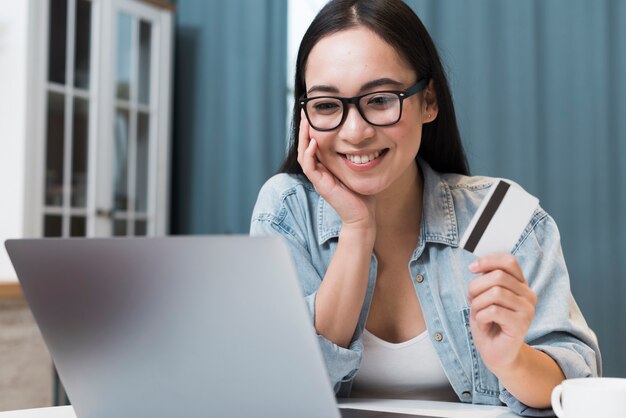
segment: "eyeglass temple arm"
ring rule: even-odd
[[[417,93],[425,89],[428,84],[430,80],[431,79],[427,77],[422,79],[415,85],[406,90],[402,95],[402,96],[407,97]]]

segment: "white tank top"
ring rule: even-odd
[[[362,337],[364,349],[360,368],[353,383],[351,396],[356,397],[410,399],[421,399],[447,401],[459,401],[450,384],[445,374],[433,345],[426,331],[410,340],[400,343],[391,343],[379,338],[365,329]]]

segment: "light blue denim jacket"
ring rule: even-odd
[[[416,293],[419,299],[428,331],[447,376],[460,401],[492,405],[507,404],[515,413],[539,416],[552,415],[551,410],[530,409],[510,394],[484,364],[474,345],[469,324],[468,283],[477,276],[469,272],[468,265],[477,257],[459,247],[459,240],[488,189],[498,179],[437,173],[420,159],[419,164],[424,179],[423,212],[419,242],[408,265]],[[571,293],[568,273],[561,249],[559,233],[553,219],[539,207],[513,249],[530,286],[538,296],[534,319],[524,340],[530,345],[550,355],[559,365],[567,378],[596,376],[601,373],[601,359],[596,337],[585,321]],[[335,210],[317,193],[309,181],[302,175],[278,174],[268,180],[261,190],[252,216],[251,235],[283,235],[291,251],[308,306],[313,319],[316,294],[335,251],[342,222]],[[371,301],[377,274],[377,259],[372,255],[367,292],[356,331],[348,348],[343,348],[318,335],[318,339],[331,381],[338,396],[349,396],[353,380],[359,368],[363,348],[361,338]],[[420,282],[415,279],[419,274],[424,278]]]

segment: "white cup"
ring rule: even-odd
[[[553,389],[551,397],[552,408],[559,418],[589,418],[593,417],[612,418],[626,418],[626,379],[620,378],[577,378],[565,380]]]

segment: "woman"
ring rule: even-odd
[[[494,178],[470,177],[446,78],[434,44],[418,17],[400,0],[339,0],[328,3],[311,23],[301,43],[297,61],[291,147],[280,173],[269,180],[260,192],[252,218],[251,235],[282,235],[290,246],[331,380],[338,396],[358,396],[443,399],[486,404],[506,404],[516,412],[533,415],[549,414],[551,389],[565,378],[599,375],[600,355],[596,339],[572,298],[556,226],[552,218],[539,207],[511,254],[491,254],[477,259],[457,245]]]

